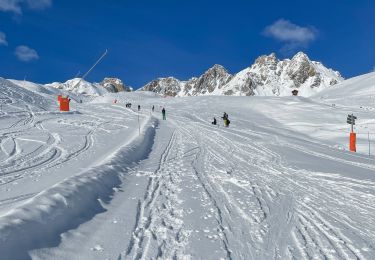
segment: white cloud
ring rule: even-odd
[[[0,11],[8,12],[13,12],[17,14],[21,14],[22,13],[20,3],[23,1],[21,0],[0,0]]]
[[[294,24],[287,20],[283,19],[279,19],[271,25],[266,27],[263,32],[264,35],[278,40],[285,43],[285,44],[282,50],[286,51],[290,51],[300,47],[307,48],[308,44],[316,39],[317,35],[317,30],[312,27],[304,27]]]
[[[3,45],[7,46],[8,44],[6,40],[6,36],[5,33],[4,33],[0,31],[0,46]]]
[[[52,0],[27,0],[28,5],[30,8],[31,9],[38,10],[42,10],[52,6]]]
[[[26,62],[39,59],[38,52],[37,54],[36,50],[32,49],[31,48],[27,46],[21,45],[22,46],[18,46],[15,50],[15,54],[19,60]]]
[[[52,6],[52,0],[0,0],[0,11],[7,12],[12,12],[21,16],[23,7],[26,5],[31,9],[34,10],[42,10],[48,8]]]

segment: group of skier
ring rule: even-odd
[[[228,114],[225,111],[223,115],[221,118],[223,119],[223,123],[225,127],[229,127],[230,122]],[[166,111],[164,107],[162,109],[162,114],[163,120],[166,120]],[[212,125],[217,125],[217,121],[215,117],[213,119]],[[126,107],[131,107],[131,104],[127,102]],[[153,104],[152,108],[152,112],[154,112],[155,108]],[[141,107],[142,106],[138,105],[138,111],[140,111]]]
[[[230,123],[230,121],[227,113],[225,111],[222,117],[223,121],[225,127],[228,127]],[[212,124],[215,125],[217,125],[217,121],[215,117],[214,116]]]

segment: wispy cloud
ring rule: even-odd
[[[12,12],[18,15],[22,15],[22,9],[26,6],[31,9],[34,10],[42,10],[48,8],[52,6],[52,0],[0,0],[0,11],[7,12]]]
[[[28,5],[30,9],[38,10],[42,10],[48,8],[52,6],[52,0],[27,0]]]
[[[23,1],[21,0],[0,0],[0,11],[8,12],[12,12],[17,14],[21,14],[22,13],[20,3]]]
[[[8,42],[7,42],[5,33],[4,33],[0,31],[0,46],[3,45],[7,46],[8,44]]]
[[[282,50],[284,52],[288,52],[293,51],[298,48],[307,48],[309,44],[316,39],[318,31],[314,27],[308,26],[310,27],[303,27],[295,24],[287,20],[283,19],[280,19],[275,22],[264,29],[263,33],[265,36],[273,38],[280,41],[284,43]]]
[[[37,51],[27,46],[23,45],[19,46],[15,49],[15,54],[20,61],[28,62],[30,61],[39,59],[39,55],[38,55]]]

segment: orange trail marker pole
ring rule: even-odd
[[[350,134],[350,148],[349,146],[350,151],[355,152],[356,152],[356,133],[352,132]]]

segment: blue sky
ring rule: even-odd
[[[375,2],[370,0],[356,1],[352,0],[322,1],[211,1],[199,0],[182,1],[162,0],[157,1],[95,0],[90,1],[76,0],[0,0],[0,77],[22,79],[43,83],[55,81],[65,81],[80,73],[85,73],[106,48],[110,52],[86,79],[90,81],[101,81],[105,76],[119,77],[127,84],[137,88],[158,77],[173,76],[182,79],[198,76],[214,64],[220,64],[227,68],[231,73],[235,73],[252,64],[256,57],[273,52],[280,58],[290,57],[299,50],[306,52],[312,60],[316,60],[339,71],[347,78],[373,71],[375,64]]]

